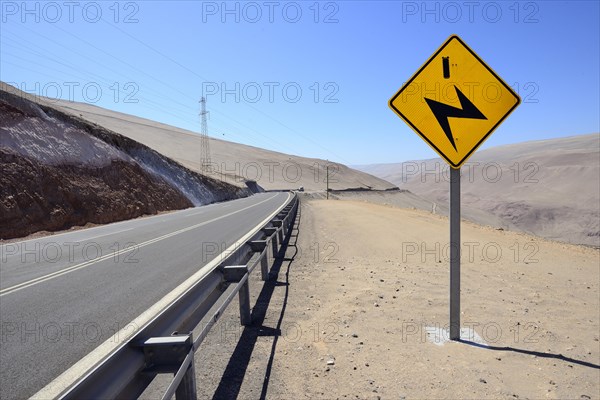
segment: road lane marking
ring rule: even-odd
[[[22,283],[0,290],[0,297],[7,295],[61,276],[87,267],[109,258],[118,256],[146,246],[197,228],[230,216],[254,207],[266,202],[276,197],[275,195],[252,205],[246,207],[210,220],[187,227],[158,237],[130,247],[126,247],[121,250],[66,268]]]
[[[114,232],[111,232],[104,234],[93,236],[85,239],[85,241],[89,241],[93,239],[96,239],[100,237],[111,235],[113,235],[129,231],[135,229],[133,228],[129,228],[127,229],[126,229]]]
[[[104,359],[119,348],[126,346],[129,340],[172,303],[183,296],[187,292],[201,279],[219,265],[225,254],[229,254],[251,238],[257,232],[259,227],[263,226],[280,212],[290,199],[292,193],[288,193],[288,197],[279,208],[222,253],[206,264],[198,271],[121,329],[65,371],[46,386],[31,397],[31,399],[42,399],[57,398],[80,378],[83,370],[87,374]],[[277,193],[272,198],[278,195]]]

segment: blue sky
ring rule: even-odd
[[[204,93],[210,113],[209,134],[215,137],[297,155],[323,158],[348,164],[394,162],[438,156],[389,109],[386,102],[451,34],[457,34],[521,96],[523,102],[482,147],[587,133],[599,132],[600,18],[599,1],[458,1],[454,2],[390,1],[298,1],[217,2],[209,1],[127,1],[41,2],[1,1],[0,79],[41,95],[81,101],[196,131],[200,131],[199,100]]]

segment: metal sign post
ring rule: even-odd
[[[390,108],[399,116],[451,166],[450,181],[450,340],[460,340],[460,168],[477,149],[520,103],[520,98],[488,65],[456,35],[452,35],[405,84],[389,101]],[[490,88],[494,88],[494,97],[491,94]],[[426,90],[426,88],[439,88],[436,90]]]
[[[326,168],[326,198],[329,199],[329,165],[327,165]]]
[[[460,340],[460,242],[460,176],[461,172],[460,169],[450,168],[450,340]]]

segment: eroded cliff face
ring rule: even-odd
[[[133,218],[144,215],[155,214],[159,211],[180,209],[191,207],[192,203],[178,191],[166,183],[151,176],[136,164],[117,160],[100,167],[69,165],[51,166],[23,156],[0,149],[0,161],[2,165],[2,173],[0,177],[0,238],[5,239],[20,237],[43,230],[54,231],[89,223],[108,223]]]
[[[212,179],[189,170],[174,161],[139,143],[84,120],[57,110],[24,94],[0,90],[0,239],[18,238],[41,230],[55,231],[89,223],[109,223],[164,211],[181,209],[251,195],[251,190]]]

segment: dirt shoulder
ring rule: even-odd
[[[352,201],[303,200],[300,211],[299,230],[295,230],[285,257],[274,270],[278,278],[263,285],[255,273],[251,283],[254,325],[240,328],[236,300],[212,331],[195,358],[199,398],[342,399],[460,398],[465,399],[523,398],[598,399],[600,386],[599,298],[600,254],[599,250],[559,243],[462,222],[463,242],[473,249],[469,254],[463,246],[462,281],[462,325],[473,343],[446,343],[443,328],[448,322],[448,263],[444,255],[449,232],[448,219],[425,212]]]
[[[448,263],[444,251],[449,229],[447,219],[416,210],[407,210],[359,202],[322,200],[303,202],[299,246],[305,253],[292,264],[286,323],[302,331],[295,341],[293,328],[276,349],[270,398],[403,398],[598,398],[600,392],[599,293],[600,254],[598,250],[555,243],[525,235],[485,228],[462,222],[463,243],[469,243],[472,251],[463,253],[462,274],[462,326],[472,328],[487,345],[502,349],[495,350],[464,343],[444,343],[444,334],[439,332],[448,322]],[[317,245],[319,249],[317,258],[312,251]]]

